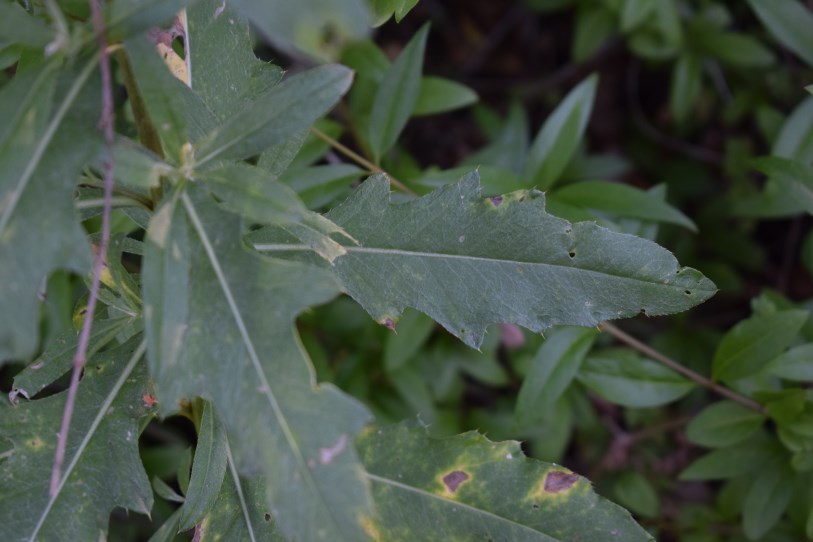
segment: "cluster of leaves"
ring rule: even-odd
[[[479,100],[475,91],[450,79],[423,75],[430,26],[424,24],[392,59],[366,36],[369,26],[406,18],[416,1],[352,0],[115,0],[106,4],[104,25],[116,76],[117,137],[107,149],[97,128],[102,94],[98,51],[86,3],[76,0],[0,1],[0,119],[0,221],[0,362],[10,378],[10,402],[0,405],[0,521],[11,540],[185,538],[193,528],[195,540],[411,540],[460,539],[636,541],[679,531],[692,541],[813,539],[811,396],[813,331],[807,306],[768,290],[753,301],[753,315],[724,334],[679,323],[667,330],[644,329],[658,353],[603,321],[683,312],[715,295],[715,284],[653,241],[667,242],[731,293],[754,245],[710,210],[693,220],[670,203],[705,194],[702,187],[665,182],[643,189],[610,180],[629,172],[630,163],[612,154],[590,154],[585,139],[601,78],[595,73],[572,87],[531,138],[528,111],[513,101],[504,117],[481,104],[473,111],[487,144],[452,168],[422,167],[403,137],[409,120],[468,107]],[[770,101],[776,92],[794,92],[765,36],[728,30],[738,18],[720,2],[527,0],[528,10],[574,12],[573,60],[589,63],[613,34],[623,35],[632,55],[673,71],[669,105],[675,130],[692,133],[696,113],[711,115],[716,80],[763,69],[777,83],[737,86],[724,115],[732,124],[755,112],[760,135],[773,144],[772,155],[754,163],[769,179],[758,189],[751,178],[747,143],[726,146],[725,173],[735,181],[712,211],[728,206],[723,218],[792,216],[810,211],[813,110],[805,100],[786,120]],[[97,308],[59,485],[48,492],[58,429],[68,395],[65,386],[86,312],[92,257],[99,251],[103,171],[108,160],[116,167],[112,239],[104,260]],[[714,501],[684,507],[671,526],[662,521],[661,496],[677,483],[656,467],[654,456],[675,446],[664,434],[689,422],[684,436],[710,451],[682,471],[682,480],[725,480]],[[749,3],[772,37],[807,62],[813,57],[803,26],[813,16],[795,0]],[[281,52],[337,61],[291,74],[254,56],[249,22]],[[646,531],[623,509],[597,494],[587,479],[548,461],[567,462],[566,449],[575,441],[602,491],[645,519]],[[117,506],[152,517],[146,527],[110,514]],[[710,259],[692,233],[712,246],[729,245]],[[645,155],[651,142],[638,142],[631,156]],[[687,370],[662,354],[697,363]],[[616,347],[598,325],[628,344]]]

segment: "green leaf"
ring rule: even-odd
[[[515,411],[518,422],[522,425],[543,417],[546,410],[552,406],[566,390],[578,372],[585,357],[591,348],[598,331],[591,328],[563,327],[555,329],[548,333],[545,341],[534,356],[519,392]]]
[[[159,206],[150,221],[147,230],[142,272],[142,284],[144,304],[144,318],[149,357],[156,357],[171,366],[175,364],[181,354],[180,350],[188,327],[189,309],[189,276],[191,271],[190,262],[188,225],[180,216],[178,198],[180,193],[176,192]]]
[[[249,158],[283,141],[288,137],[308,128],[319,118],[331,109],[350,86],[353,72],[340,65],[323,65],[286,79],[280,84],[261,94],[199,143],[195,152],[198,166],[215,159],[221,160]]]
[[[787,380],[802,382],[806,382],[813,381],[813,343],[806,344],[794,347],[774,358],[767,366],[767,371],[771,374]]]
[[[0,2],[0,48],[13,44],[22,44],[37,48],[44,48],[54,37],[50,28],[41,20],[29,14],[17,2]]]
[[[766,465],[762,465],[756,473],[755,478],[745,497],[742,513],[742,522],[744,531],[749,540],[757,540],[770,531],[776,524],[789,504],[793,494],[795,475],[786,462],[775,461]]]
[[[374,26],[379,26],[386,22],[391,17],[395,15],[396,22],[400,22],[418,2],[418,0],[368,0],[373,11],[374,21]]]
[[[446,439],[430,439],[424,428],[403,424],[370,428],[360,435],[356,442],[372,483],[377,506],[375,518],[369,522],[367,529],[374,539],[436,540],[441,532],[443,540],[477,540],[489,537],[494,540],[539,541],[579,540],[586,542],[603,542],[615,538],[629,542],[653,540],[650,536],[633,521],[628,512],[595,494],[588,480],[564,468],[525,457],[517,441],[492,442],[474,431]]]
[[[754,316],[738,323],[723,337],[716,350],[713,362],[713,375],[716,380],[733,381],[747,377],[761,370],[766,364],[789,346],[808,318],[809,312],[801,310],[784,310],[768,315]]]
[[[188,290],[177,293],[168,289],[167,302],[185,306],[185,320],[168,322],[170,332],[180,329],[174,363],[152,349],[148,357],[160,404],[167,414],[184,398],[199,396],[212,400],[230,437],[234,458],[240,471],[265,476],[268,504],[286,537],[304,540],[363,540],[360,524],[369,513],[370,503],[367,484],[360,476],[360,467],[351,440],[369,418],[365,408],[330,385],[316,386],[311,368],[293,328],[293,318],[305,308],[329,300],[339,291],[335,280],[323,270],[301,264],[268,260],[247,252],[240,243],[241,220],[218,209],[214,202],[193,184],[182,196],[166,227],[165,248],[184,242],[189,255]],[[148,334],[156,335],[162,331],[162,322],[158,320],[147,326]],[[144,300],[147,306],[166,302],[152,297],[145,288]],[[185,222],[186,238],[175,236],[180,222]]]
[[[384,365],[387,371],[394,371],[408,361],[413,355],[419,351],[430,334],[434,326],[434,322],[423,314],[416,311],[406,311],[398,324],[396,332],[387,337],[384,347]]]
[[[309,209],[320,209],[350,193],[352,183],[367,173],[354,165],[341,163],[342,164],[327,164],[289,170],[280,176],[279,180],[294,189]]]
[[[752,36],[738,33],[717,31],[704,25],[700,31],[693,33],[692,38],[693,44],[709,56],[729,65],[744,68],[765,68],[775,63],[776,59],[773,52]]]
[[[630,471],[623,474],[616,480],[613,486],[613,491],[618,502],[638,515],[651,518],[657,518],[660,513],[660,499],[655,489],[647,478],[638,472]]]
[[[379,162],[383,154],[392,147],[415,109],[418,99],[421,86],[421,76],[425,49],[429,29],[429,25],[424,25],[413,37],[388,69],[374,97],[368,128],[368,141],[375,163]]]
[[[788,193],[792,195],[798,205],[804,208],[809,214],[813,214],[813,167],[800,161],[776,156],[759,157],[754,163],[756,168],[768,176]]]
[[[394,325],[405,306],[423,311],[469,345],[477,348],[489,323],[515,323],[536,332],[558,324],[593,326],[604,320],[636,315],[642,310],[651,315],[679,312],[707,299],[715,292],[714,285],[694,269],[680,268],[671,253],[651,242],[628,235],[614,233],[588,222],[572,224],[545,213],[543,192],[522,191],[484,200],[480,196],[478,175],[474,171],[455,184],[445,186],[420,199],[401,204],[391,204],[388,180],[382,176],[370,178],[346,202],[330,211],[326,216],[355,238],[361,246],[345,246],[347,254],[337,259],[331,268],[349,293],[381,324]],[[260,251],[313,261],[306,248],[273,228],[252,233],[250,240]]]
[[[160,478],[156,476],[152,480],[152,486],[155,493],[162,498],[171,502],[182,503],[186,500],[182,495],[178,494],[175,490]]]
[[[656,6],[656,2],[649,0],[625,0],[621,11],[620,22],[621,31],[625,33],[629,32],[647,20],[652,14]]]
[[[159,185],[161,176],[174,174],[174,168],[163,161],[160,157],[134,141],[124,138],[119,138],[116,142],[114,149],[115,168],[114,172],[116,181],[126,186],[139,190],[150,189]]]
[[[528,114],[517,102],[512,102],[508,115],[500,131],[491,143],[484,148],[466,157],[463,163],[478,168],[482,165],[493,166],[504,168],[517,173],[521,172],[526,159],[529,143]],[[497,193],[503,193],[512,189],[498,191]],[[521,188],[525,183],[521,185],[511,189]],[[501,178],[507,177],[503,174]]]
[[[608,401],[624,406],[638,408],[648,408],[667,404],[682,397],[694,389],[695,384],[667,367],[654,361],[640,357],[633,351],[620,348],[609,348],[588,357],[582,365],[578,375],[579,381],[587,387]]]
[[[790,113],[782,126],[771,151],[771,155],[787,158],[792,158],[808,162],[813,155],[813,97],[807,97]]]
[[[283,49],[298,48],[323,59],[334,58],[344,43],[360,39],[366,36],[372,19],[368,9],[366,0],[307,0],[294,2],[287,0],[234,0],[233,5],[236,10],[248,18],[251,23],[257,27],[264,36]]]
[[[670,107],[677,123],[682,124],[687,121],[699,95],[702,87],[702,64],[697,56],[684,51],[679,57],[673,69],[670,91]]]
[[[48,385],[66,373],[71,370],[73,358],[76,352],[78,340],[78,334],[75,330],[71,329],[58,336],[48,347],[45,352],[14,377],[14,384],[9,396],[12,403],[16,402],[18,395],[27,398],[33,397]],[[108,345],[122,332],[128,327],[137,329],[141,326],[135,318],[118,318],[114,319],[94,321],[91,332],[87,353],[87,357],[91,358],[102,348]]]
[[[129,37],[133,36],[153,27],[166,26],[184,6],[189,6],[195,3],[195,0],[116,0],[115,2],[105,3],[105,25],[109,42],[122,41]]]
[[[144,364],[140,363],[145,347],[141,339],[136,339],[90,359],[76,397],[76,404],[66,450],[66,460],[61,482],[54,496],[49,498],[49,486],[56,442],[55,431],[65,406],[67,392],[0,410],[0,436],[13,441],[14,449],[0,465],[0,521],[3,525],[4,539],[10,542],[36,540],[96,540],[107,532],[110,514],[116,506],[147,514],[151,511],[153,499],[152,491],[138,454],[139,431],[150,414],[141,397],[149,391]]]
[[[813,38],[809,31],[813,24],[813,15],[799,0],[748,0],[749,5],[765,26],[778,41],[801,57],[809,66],[813,66]]]
[[[125,43],[127,58],[131,67],[137,87],[137,97],[130,97],[132,105],[137,100],[142,100],[150,120],[161,140],[164,156],[174,164],[179,165],[187,161],[182,150],[185,144],[196,142],[217,125],[217,120],[197,94],[170,72],[150,40],[145,37],[134,37]]]
[[[594,74],[583,81],[572,90],[548,118],[533,141],[525,168],[525,172],[529,184],[534,184],[543,191],[554,185],[564,171],[582,141],[587,124],[591,114],[598,82],[598,75]]]
[[[198,441],[195,454],[190,482],[186,494],[186,500],[179,519],[180,530],[190,529],[212,511],[220,494],[226,471],[227,461],[227,437],[221,421],[215,413],[211,402],[207,401],[204,405],[203,413],[200,423]]]
[[[686,435],[689,440],[700,445],[713,448],[735,445],[749,438],[761,427],[765,419],[761,414],[732,401],[719,401],[704,409],[699,415],[694,418],[688,426]]]
[[[600,49],[615,32],[616,24],[616,16],[608,9],[603,9],[601,4],[593,5],[581,4],[577,10],[575,22],[574,35],[571,46],[571,53],[573,60],[580,63],[586,61]]]
[[[90,252],[73,207],[73,190],[80,170],[99,150],[99,138],[96,129],[100,101],[97,81],[89,82],[97,62],[91,59],[77,74],[67,70],[57,79],[52,63],[19,75],[0,89],[0,118],[4,119],[0,132],[0,258],[0,270],[0,360],[28,358],[36,348],[38,313],[37,295],[47,275],[58,268],[82,273],[89,268]]]
[[[552,196],[557,200],[572,205],[592,209],[607,211],[620,216],[652,221],[676,224],[696,232],[697,228],[693,221],[681,212],[655,195],[625,184],[602,181],[586,181],[571,184],[556,190]]]
[[[732,446],[716,449],[695,461],[681,473],[680,480],[723,480],[745,475],[751,476],[767,463],[784,453],[776,439],[763,433],[758,434],[746,441]]]
[[[466,86],[445,78],[428,76],[421,79],[418,97],[412,115],[419,116],[441,113],[465,107],[477,102],[478,98],[477,94]]]
[[[269,512],[265,502],[265,480],[256,478],[250,479],[238,478],[233,461],[229,460],[229,471],[226,475],[214,506],[204,520],[205,528],[200,530],[199,542],[220,542],[226,540],[230,542],[283,542],[287,540],[280,531]]]
[[[218,119],[223,122],[240,112],[261,94],[276,85],[282,78],[282,70],[274,65],[260,60],[253,54],[253,44],[247,21],[233,10],[231,2],[225,3],[221,0],[200,0],[187,10],[189,52],[191,71],[190,76],[191,86]]]

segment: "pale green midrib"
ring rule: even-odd
[[[474,513],[486,515],[502,522],[508,523],[530,532],[537,536],[543,536],[553,541],[559,540],[554,538],[549,535],[528,526],[476,507],[440,496],[428,491],[367,472],[366,475],[372,481],[393,486],[399,489],[418,494],[425,497],[437,500],[447,505],[458,506]]]
[[[227,460],[230,473],[234,480],[236,490],[245,522],[252,542],[257,542],[257,540],[251,520],[240,480],[233,457],[227,435],[224,432],[223,436],[226,446]]]
[[[688,286],[671,283],[667,284],[656,280],[649,280],[577,267],[540,262],[501,259],[478,256],[412,251],[396,249],[355,246],[343,246],[348,253],[375,254],[422,258],[429,258],[484,262],[504,264],[511,264],[547,267],[557,269],[564,269],[651,284],[666,288],[679,289],[693,289],[705,292],[715,292],[715,289],[701,289],[698,285]],[[307,245],[299,244],[270,244],[258,243],[253,245],[257,251],[266,252],[309,252],[313,249]]]
[[[11,197],[0,218],[0,232],[4,231],[18,203],[42,157],[71,106],[90,75],[98,60],[98,53],[87,64],[72,85],[36,147],[18,182],[16,189],[11,192]]]
[[[269,401],[274,415],[294,456],[303,480],[309,485],[311,491],[317,495],[323,508],[328,511],[328,516],[333,520],[336,530],[341,532],[340,525],[315,481],[282,410],[274,395],[259,358],[232,293],[204,227],[196,211],[193,203],[184,192],[181,196],[185,207],[203,245],[231,311],[248,353],[253,367],[258,376],[265,395]]]
[[[30,542],[34,542],[56,500],[60,494],[72,472],[97,429],[105,415],[129,376],[146,350],[146,340],[142,339],[126,366],[102,404],[97,415],[94,419],[66,469],[55,494],[49,500],[34,530],[29,539]]]

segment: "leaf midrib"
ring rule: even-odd
[[[393,486],[399,489],[415,493],[425,497],[440,501],[447,505],[457,506],[472,512],[488,516],[502,522],[508,523],[530,532],[537,536],[543,536],[553,541],[561,540],[554,538],[547,534],[515,521],[496,514],[459,501],[452,500],[425,490],[367,472],[366,475],[372,481]]]
[[[639,282],[657,285],[661,287],[679,290],[693,289],[704,292],[714,292],[714,289],[702,289],[698,286],[690,286],[668,283],[656,280],[651,280],[579,267],[540,262],[492,258],[480,256],[475,256],[434,252],[410,251],[401,249],[397,249],[357,246],[345,246],[347,253],[374,254],[423,258],[454,259],[466,261],[476,261],[492,263],[550,267],[556,269],[564,269]],[[301,244],[272,244],[256,243],[253,248],[262,252],[289,252],[313,251],[311,247]]]

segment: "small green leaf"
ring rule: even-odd
[[[183,503],[186,499],[181,495],[180,495],[170,486],[159,477],[153,477],[152,482],[152,487],[156,494],[167,501],[179,503]]]
[[[384,348],[384,365],[387,371],[394,371],[408,361],[421,347],[430,334],[434,326],[432,319],[417,311],[407,310],[402,317],[394,333],[387,337]]]
[[[384,78],[377,91],[374,99],[368,127],[368,141],[374,160],[377,164],[385,152],[393,146],[415,108],[419,98],[423,60],[429,28],[425,24],[408,43],[387,71]]]
[[[421,198],[402,204],[391,203],[388,179],[379,176],[368,179],[346,202],[330,211],[326,216],[359,242],[358,246],[345,245],[347,252],[328,269],[339,278],[347,291],[381,324],[394,325],[405,306],[423,311],[468,345],[478,347],[487,326],[493,323],[515,323],[536,332],[558,324],[593,326],[604,320],[636,315],[643,309],[650,315],[677,312],[708,299],[715,291],[714,285],[697,271],[679,267],[672,254],[650,241],[611,232],[589,222],[571,224],[546,213],[544,193],[536,191],[521,191],[494,198],[481,198],[477,172]],[[279,230],[267,227],[248,236],[257,250],[315,263],[307,248]]]
[[[770,531],[779,520],[790,502],[794,489],[795,474],[785,461],[774,461],[765,465],[761,465],[755,473],[755,478],[745,497],[742,513],[742,522],[744,531],[749,540],[757,540]]]
[[[616,27],[616,18],[612,12],[601,4],[590,5],[581,3],[576,14],[574,35],[571,46],[571,53],[574,61],[583,62],[587,60],[599,50],[614,34]]]
[[[215,412],[211,402],[206,400],[200,424],[198,441],[195,453],[190,482],[186,494],[186,501],[182,508],[179,522],[181,530],[191,529],[213,510],[221,490],[227,465],[227,438],[222,423]]]
[[[615,537],[626,542],[653,540],[650,536],[634,522],[626,511],[595,494],[587,480],[564,468],[525,457],[517,441],[492,442],[474,431],[446,439],[430,439],[424,428],[404,423],[398,425],[372,427],[360,435],[356,441],[372,484],[377,506],[375,518],[368,524],[367,531],[375,539],[386,539],[397,533],[409,533],[409,540],[436,540],[441,532],[444,540],[476,540],[487,534],[494,540],[513,540],[548,542],[559,540],[581,540],[585,542],[605,542]]]
[[[787,380],[802,382],[808,382],[813,381],[813,343],[806,344],[794,347],[774,358],[767,366],[767,371],[771,374]]]
[[[695,387],[694,383],[686,379],[671,369],[651,360],[642,358],[632,351],[620,348],[610,348],[590,356],[583,363],[578,375],[579,381],[587,387],[608,401],[627,407],[644,408],[659,406],[675,401],[690,392]]]
[[[546,410],[554,404],[568,387],[578,372],[598,333],[594,328],[566,327],[556,328],[547,334],[545,341],[534,356],[519,392],[515,412],[519,424],[523,425],[536,419],[543,418]]]
[[[687,121],[701,90],[702,84],[702,64],[697,56],[688,52],[684,52],[679,57],[673,69],[670,91],[670,107],[677,123],[682,124]]]
[[[709,56],[729,65],[744,68],[762,68],[767,67],[775,63],[776,59],[773,52],[752,36],[738,33],[717,31],[707,26],[703,26],[701,30],[692,34],[693,44]]]
[[[367,173],[353,164],[326,164],[288,170],[279,177],[279,181],[288,185],[296,192],[308,208],[315,210],[326,206],[347,196],[352,190],[352,183]]]
[[[394,14],[397,22],[400,22],[418,2],[418,0],[368,0],[373,10],[375,26],[379,26],[387,21]]]
[[[676,224],[696,232],[697,228],[693,221],[677,209],[656,196],[644,191],[625,184],[602,181],[587,181],[570,184],[555,191],[551,197],[566,204],[592,209],[602,210],[624,217],[636,218],[643,220]]]
[[[308,128],[320,117],[330,110],[351,85],[352,72],[341,65],[323,65],[286,79],[280,84],[263,93],[200,142],[195,152],[197,166],[213,160],[238,159],[247,158],[260,153],[283,141],[288,137]]]
[[[748,3],[765,26],[778,41],[805,60],[809,66],[813,66],[813,37],[809,30],[813,25],[813,15],[799,0],[748,0]]]
[[[162,176],[173,174],[175,169],[165,162],[158,156],[134,141],[124,138],[119,138],[114,146],[115,180],[123,185],[139,190],[148,189],[158,186]]]
[[[813,214],[813,167],[799,160],[790,159],[776,156],[759,157],[754,163],[756,168],[767,175],[772,181],[777,183],[788,193],[792,194],[797,203],[805,209],[809,214]]]
[[[708,407],[692,420],[687,429],[687,438],[697,444],[712,448],[731,446],[747,439],[755,433],[762,425],[765,419],[761,414],[732,401],[720,401]]]
[[[715,353],[713,364],[713,375],[716,380],[733,381],[747,377],[759,371],[772,359],[790,345],[808,318],[809,312],[800,310],[783,310],[770,315],[754,316],[738,323],[723,337]]]
[[[598,75],[594,74],[587,78],[573,89],[547,119],[532,143],[525,169],[525,173],[529,184],[533,184],[543,191],[555,184],[567,166],[581,142],[591,114],[598,82]]]
[[[790,113],[781,128],[772,148],[771,155],[807,161],[813,153],[813,97],[807,97]]]
[[[439,77],[423,77],[421,81],[419,95],[412,114],[416,116],[429,115],[446,112],[465,107],[477,102],[478,96],[473,90],[463,85],[451,80]]]
[[[618,502],[640,516],[655,518],[659,516],[660,512],[660,500],[657,492],[648,479],[639,472],[630,471],[623,474],[616,480],[613,486],[613,491]]]
[[[651,0],[624,0],[620,18],[620,25],[621,31],[625,33],[629,32],[647,20],[652,14],[657,3]]]
[[[775,438],[769,437],[764,433],[757,433],[754,437],[732,446],[716,449],[696,460],[680,474],[680,480],[723,480],[745,475],[752,475],[769,462],[785,453]]]

